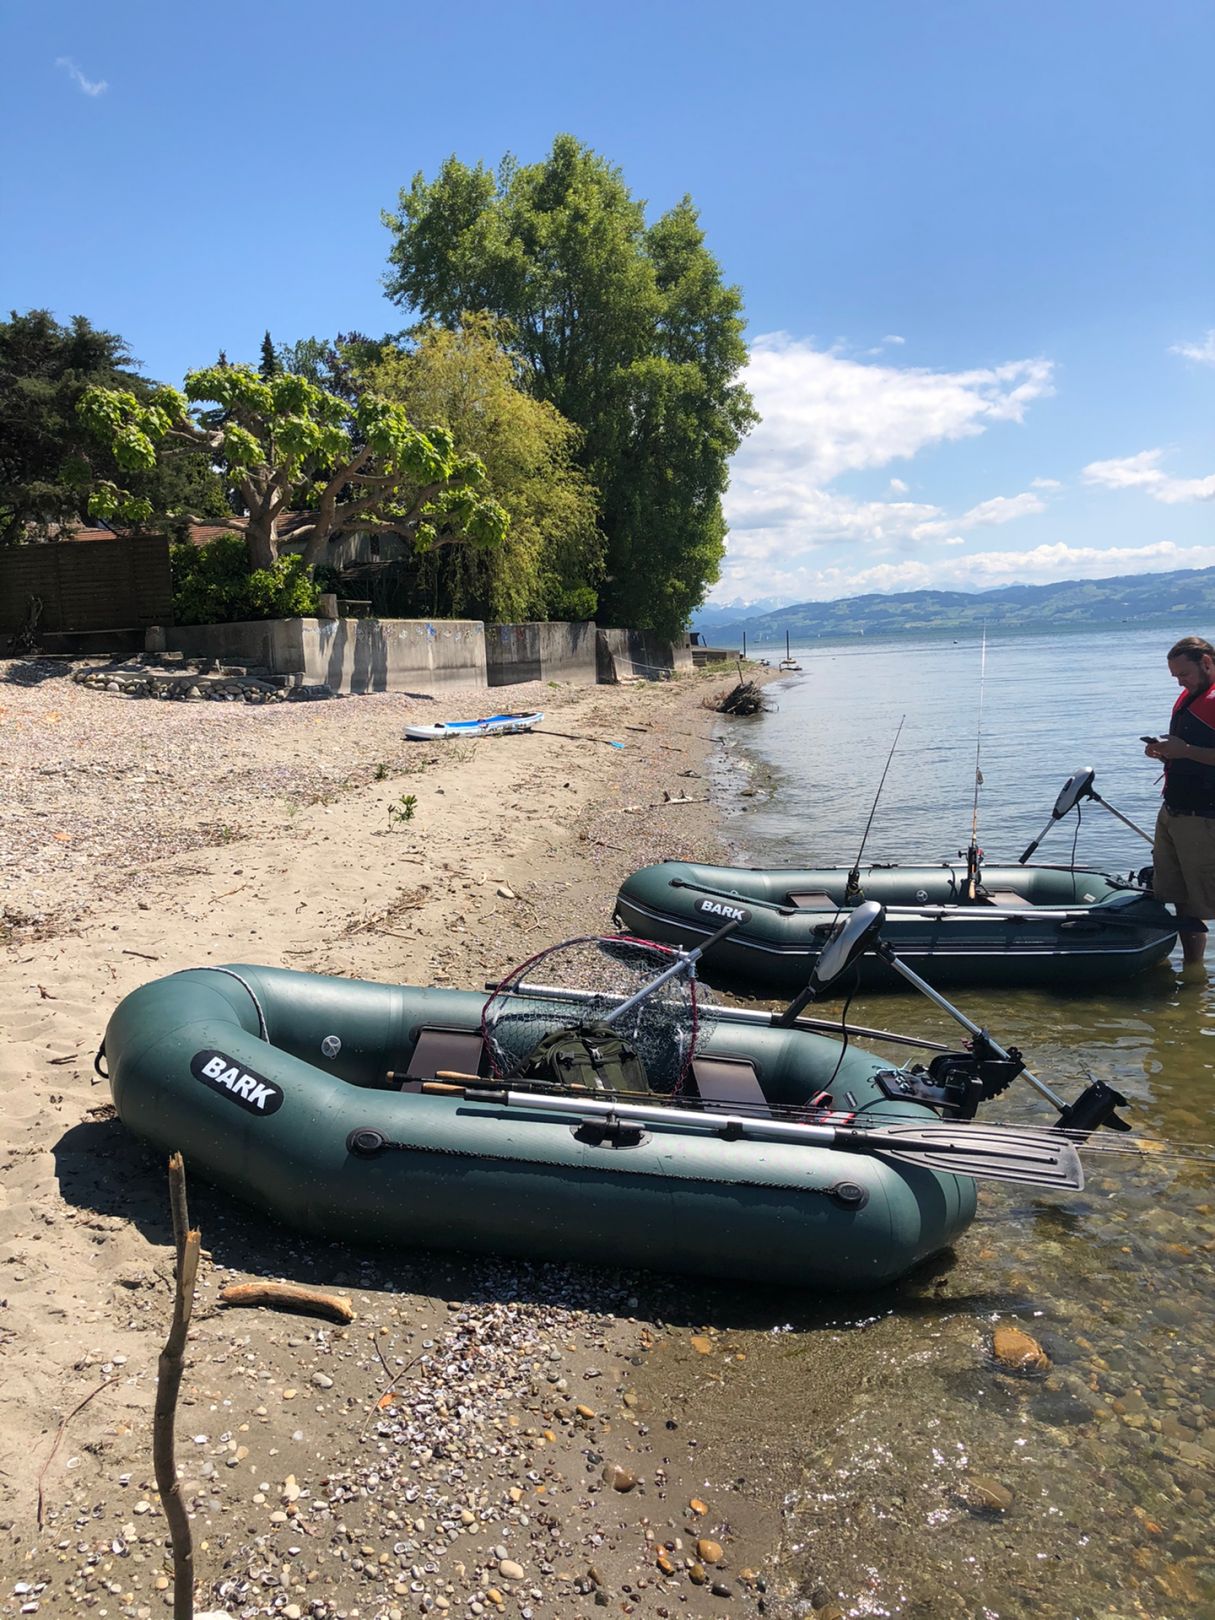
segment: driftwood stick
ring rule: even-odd
[[[222,1304],[234,1306],[262,1306],[322,1315],[342,1324],[350,1324],[355,1315],[350,1299],[343,1295],[294,1284],[269,1282],[228,1284],[218,1295]]]
[[[50,1451],[38,1472],[37,1481],[37,1525],[40,1531],[43,1527],[44,1509],[44,1479],[48,1466],[53,1459],[63,1438],[68,1423],[98,1394],[116,1380],[112,1378],[107,1378],[84,1397],[61,1421]]]
[[[170,1199],[177,1259],[173,1315],[168,1338],[159,1358],[153,1429],[153,1455],[155,1476],[171,1538],[174,1570],[174,1620],[194,1620],[194,1571],[192,1537],[189,1520],[181,1495],[174,1454],[174,1431],[177,1401],[184,1367],[184,1356],[200,1254],[201,1232],[189,1229],[184,1162],[179,1152],[169,1159]]]

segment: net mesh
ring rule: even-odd
[[[541,1040],[553,1030],[611,1029],[642,1062],[650,1091],[680,1096],[690,1063],[707,1038],[713,1021],[699,996],[694,966],[679,951],[624,935],[608,937],[580,936],[544,949],[507,973],[484,1004],[481,1024],[494,1074],[507,1079],[520,1077]],[[661,974],[678,964],[684,968],[647,994]],[[621,1014],[633,997],[640,999]]]

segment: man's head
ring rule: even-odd
[[[1215,648],[1207,641],[1195,635],[1180,639],[1170,650],[1167,656],[1169,671],[1185,691],[1195,693],[1204,691],[1215,682]]]

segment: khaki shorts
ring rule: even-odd
[[[1215,818],[1171,814],[1163,805],[1157,816],[1153,853],[1153,891],[1158,899],[1173,903],[1179,917],[1215,919]]]

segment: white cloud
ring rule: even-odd
[[[905,345],[906,341],[905,337],[894,334],[888,334],[883,337],[882,342],[885,345],[901,346]]]
[[[64,68],[75,81],[83,93],[94,98],[107,90],[109,84],[105,81],[90,81],[76,63],[67,57],[58,57],[55,65]]]
[[[1026,492],[1011,497],[997,496],[973,506],[958,521],[958,525],[966,527],[1003,524],[1028,515],[1033,515],[1046,510],[1046,503],[1037,495]]]
[[[846,472],[880,467],[898,459],[910,459],[926,447],[976,436],[995,423],[1022,421],[1028,404],[1051,393],[1051,363],[1043,359],[1018,360],[992,368],[949,373],[860,362],[775,332],[755,340],[745,377],[763,420],[733,460],[734,484],[800,478],[819,488]]]
[[[834,564],[819,568],[789,568],[766,575],[765,584],[772,597],[791,603],[873,593],[889,593],[920,589],[985,590],[1012,584],[1042,584],[1064,579],[1085,579],[1211,566],[1211,552],[1209,547],[1180,547],[1170,540],[1134,547],[1096,548],[1059,543],[1039,546],[1029,551],[990,551],[925,561],[911,557],[858,569]],[[720,591],[729,595],[729,564]],[[947,546],[962,543],[956,536],[944,542]]]
[[[1115,490],[1141,489],[1158,501],[1169,505],[1215,499],[1215,475],[1192,479],[1178,479],[1167,474],[1159,465],[1164,453],[1161,449],[1151,449],[1126,457],[1090,463],[1081,472],[1088,484]]]
[[[909,486],[902,480],[893,476],[890,480],[889,487],[892,493],[899,494],[904,494],[908,493]]]
[[[1170,351],[1194,362],[1215,365],[1215,328],[1208,328],[1200,343],[1181,343],[1170,346]]]
[[[1061,488],[1062,484],[1059,480],[1041,477],[1031,480],[1031,488],[1051,490]]]

